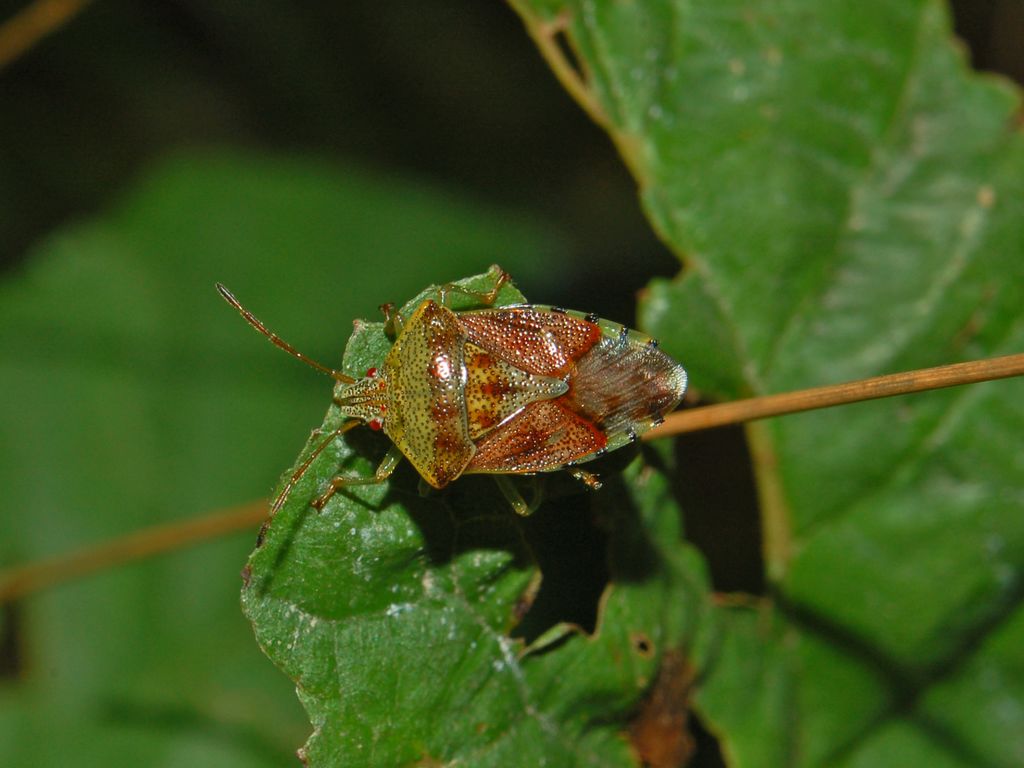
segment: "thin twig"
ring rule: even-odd
[[[862,380],[700,407],[676,412],[667,416],[665,423],[642,436],[648,440],[804,411],[857,402],[1024,375],[1024,353],[995,358],[947,365],[881,376]]]
[[[6,67],[43,38],[63,26],[89,4],[91,0],[36,0],[0,25],[0,70]]]
[[[1024,353],[1008,356],[888,375],[852,382],[702,407],[671,414],[664,424],[644,435],[644,439],[654,439],[758,419],[861,401],[1024,375]],[[258,501],[191,520],[149,528],[65,555],[55,557],[0,572],[0,604],[56,584],[99,570],[256,526],[267,518],[267,501]]]
[[[215,512],[198,518],[151,527],[103,542],[77,551],[0,571],[0,604],[17,599],[35,591],[94,572],[238,531],[254,527],[267,517],[267,501],[259,501]]]

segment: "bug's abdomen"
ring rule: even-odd
[[[441,488],[459,476],[473,457],[475,447],[470,436],[465,404],[465,387],[464,336],[454,313],[432,301],[425,301],[405,323],[386,361],[390,395],[385,431],[424,479],[435,488]]]

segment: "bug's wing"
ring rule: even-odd
[[[623,329],[616,338],[606,336],[577,362],[570,393],[575,409],[595,422],[609,438],[609,451],[624,445],[662,421],[664,415],[676,407],[685,392],[687,381],[686,371],[681,366],[665,354],[647,337],[636,332]]]
[[[551,471],[577,459],[600,451],[607,443],[607,436],[594,423],[574,412],[563,398],[533,402],[519,413],[486,435],[477,445],[477,451],[464,473],[525,473]]]
[[[507,362],[531,374],[559,378],[569,375],[573,371],[574,363],[601,339],[602,331],[597,324],[564,312],[533,306],[517,306],[458,313],[458,321],[470,341]]]
[[[612,450],[630,442],[656,424],[681,400],[686,387],[685,369],[662,352],[650,337],[589,315],[536,304],[460,313],[456,317],[468,340],[490,355],[532,375],[564,380],[568,390],[553,399],[528,403],[523,410],[485,434],[474,433],[478,452],[464,471],[519,473],[549,471],[595,458],[603,449]]]

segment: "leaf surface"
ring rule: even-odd
[[[701,607],[706,588],[702,567],[680,540],[679,514],[662,473],[632,465],[627,482],[615,479],[594,500],[596,517],[612,542],[608,564],[610,583],[603,596],[596,631],[590,635],[562,622],[530,641],[512,633],[544,587],[534,551],[573,501],[547,504],[539,522],[527,530],[488,477],[463,478],[443,493],[419,496],[415,474],[408,466],[383,485],[350,487],[336,494],[319,514],[309,506],[334,475],[370,476],[388,441],[365,430],[349,432],[322,452],[293,488],[249,562],[242,602],[266,653],[294,679],[316,730],[304,750],[310,766],[435,764],[616,766],[634,763],[625,734],[629,720],[655,676],[664,653],[697,642],[697,615],[680,615],[673,607],[684,602]],[[344,369],[352,374],[380,365],[390,346],[382,323],[360,322],[348,344]],[[494,283],[492,273],[460,282],[470,290],[485,291]],[[332,405],[319,432],[327,435],[344,421]],[[522,302],[521,294],[506,286],[498,303]],[[315,434],[295,466],[300,466],[323,439]],[[402,314],[409,315],[429,291],[406,303]]]
[[[947,10],[940,2],[718,2],[581,0],[577,2],[512,2],[543,47],[563,32],[580,68],[552,57],[563,77],[579,80],[583,103],[607,129],[636,177],[650,220],[686,266],[679,279],[654,283],[642,311],[645,327],[689,367],[695,388],[707,396],[725,400],[1024,350],[1019,286],[1024,278],[1024,145],[1018,127],[1020,94],[1005,82],[971,72],[951,38]],[[1002,382],[779,419],[747,429],[759,488],[771,595],[760,608],[721,608],[721,644],[697,694],[697,710],[719,737],[731,765],[1016,765],[1024,761],[1024,543],[1021,382]]]

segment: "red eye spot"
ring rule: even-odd
[[[382,428],[382,423],[380,419],[374,418],[369,421],[368,424],[369,428],[375,431],[380,431]]]
[[[374,367],[371,367],[367,369],[365,376],[368,378],[372,378],[376,376],[378,368]]]

